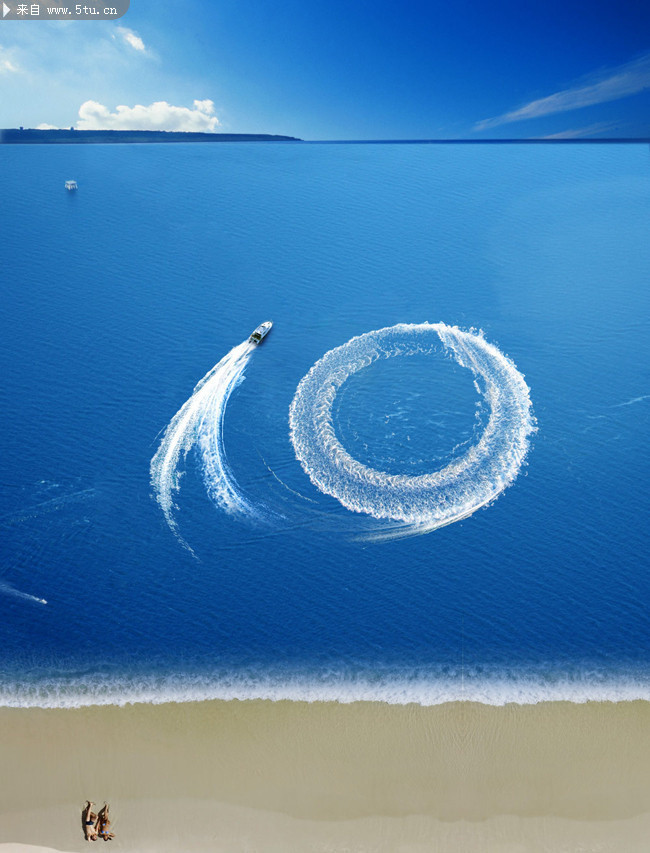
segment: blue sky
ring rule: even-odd
[[[132,0],[128,13],[117,22],[0,21],[0,126],[152,127],[239,132],[285,133],[309,139],[600,137],[650,137],[650,5],[646,2],[555,2],[404,2],[343,0],[198,0],[185,4],[168,0]]]

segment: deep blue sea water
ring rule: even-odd
[[[367,145],[225,144],[213,145],[5,146],[0,150],[2,302],[0,344],[2,467],[0,502],[1,702],[20,705],[247,696],[438,702],[461,697],[493,702],[650,696],[649,428],[650,424],[650,152],[647,145]],[[538,428],[518,478],[493,504],[458,522],[423,535],[378,542],[360,536],[373,522],[315,488],[297,460],[289,435],[289,408],[301,378],[326,352],[371,329],[426,321],[479,329],[526,375]],[[396,475],[433,472],[468,447],[476,430],[477,393],[470,372],[435,353],[378,362],[350,377],[335,400],[337,435],[352,457]],[[165,428],[204,375],[266,318],[275,328],[251,358],[224,411],[223,440],[232,475],[249,499],[263,503],[278,520],[256,524],[223,511],[207,495],[196,452],[189,452],[176,501],[178,530],[194,555],[174,536],[154,495],[148,470]],[[76,194],[63,189],[68,177],[80,183]]]

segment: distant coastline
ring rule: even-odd
[[[95,130],[51,129],[12,128],[8,129],[0,129],[0,144],[59,144],[154,143],[204,143],[227,142],[300,142],[298,138],[290,136],[266,134],[239,134],[165,131],[149,130]]]
[[[522,138],[488,139],[449,138],[433,139],[354,139],[306,140],[288,135],[214,133],[144,130],[95,130],[57,129],[8,128],[0,130],[0,144],[97,144],[189,143],[242,142],[299,142],[305,144],[424,144],[454,145],[533,144],[564,145],[597,144],[650,144],[650,138]]]

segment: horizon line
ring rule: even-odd
[[[149,129],[125,129],[103,128],[90,129],[62,128],[35,128],[15,127],[13,128],[0,128],[0,143],[19,141],[15,139],[5,140],[3,135],[7,132],[12,135],[22,133],[41,136],[65,134],[79,138],[83,136],[108,133],[123,134],[168,134],[195,138],[200,137],[206,141],[216,141],[224,137],[266,137],[265,141],[290,142],[301,142],[307,144],[472,144],[476,145],[487,144],[623,144],[650,144],[650,136],[634,137],[526,137],[491,138],[478,139],[465,137],[401,138],[365,138],[305,139],[284,134],[255,132],[240,132],[236,133],[225,131],[176,131]]]

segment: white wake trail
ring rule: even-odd
[[[10,583],[2,581],[0,584],[0,593],[9,595],[25,600],[44,605],[47,605],[47,600],[21,591],[17,589]]]
[[[223,441],[223,423],[226,406],[233,391],[244,379],[244,372],[255,344],[245,341],[235,347],[209,371],[196,386],[192,395],[172,419],[166,429],[158,449],[151,462],[150,469],[152,487],[170,528],[188,549],[192,550],[180,535],[175,517],[174,492],[179,491],[182,472],[179,466],[195,443],[200,450],[204,483],[211,499],[228,513],[257,518],[259,512],[242,493],[228,464]]]
[[[306,473],[319,490],[338,499],[347,509],[398,524],[385,532],[387,537],[426,532],[468,517],[479,508],[491,503],[517,476],[528,450],[530,435],[535,429],[528,386],[512,361],[477,333],[446,324],[398,324],[359,336],[325,354],[300,382],[290,408],[291,438],[296,455]],[[350,455],[336,437],[333,419],[333,406],[340,388],[350,376],[380,359],[431,352],[436,341],[442,342],[447,353],[460,365],[473,372],[476,386],[490,412],[488,423],[478,441],[464,454],[440,470],[418,476],[391,474],[365,466]]]

